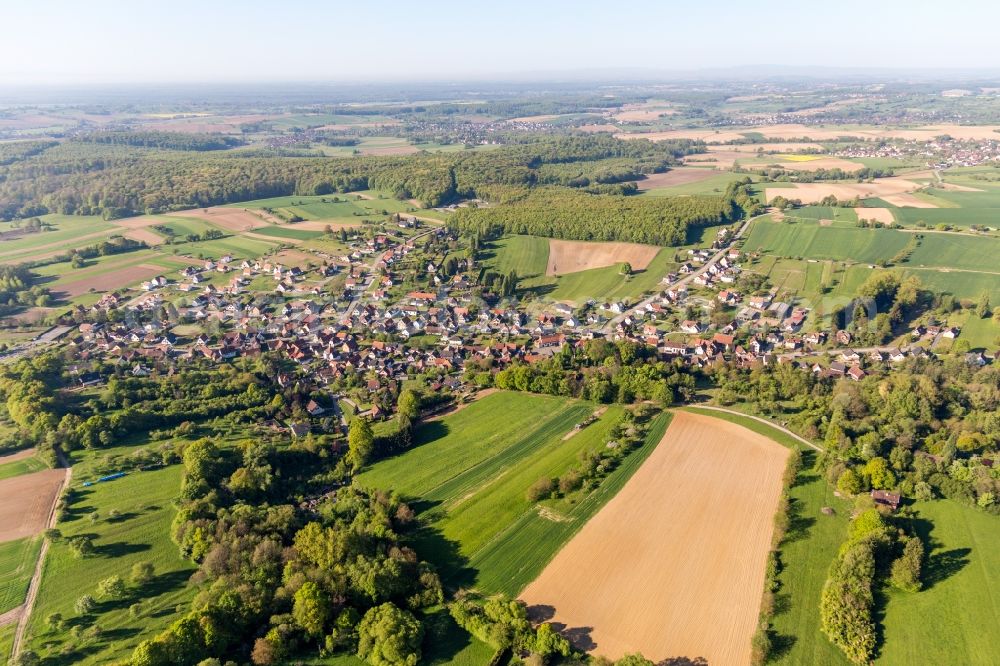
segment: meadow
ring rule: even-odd
[[[16,540],[0,544],[0,615],[24,603],[25,597],[30,579],[34,571],[35,566],[42,543],[42,537],[36,536]]]
[[[75,495],[68,508],[68,514],[57,525],[64,537],[91,535],[96,551],[91,557],[79,558],[72,554],[65,538],[52,544],[46,561],[40,590],[28,629],[27,647],[47,657],[47,664],[98,664],[126,658],[137,643],[158,633],[174,619],[176,606],[188,601],[194,591],[185,584],[193,570],[192,565],[181,558],[170,538],[170,524],[175,512],[172,502],[179,492],[182,470],[179,465],[135,474],[85,489],[75,482]],[[97,595],[96,586],[99,581],[116,574],[128,579],[133,563],[151,562],[155,568],[155,579],[139,588],[131,587],[128,598],[121,601],[99,601],[93,613],[81,617],[73,608],[75,601],[84,594]],[[58,612],[67,620],[67,627],[60,632],[46,626],[45,617]],[[76,625],[85,629],[97,625],[102,629],[98,636],[71,637],[70,629]],[[128,607],[137,601],[141,604],[139,614],[133,617]]]
[[[884,620],[885,639],[878,663],[894,666],[918,663],[986,665],[996,663],[997,647],[1000,643],[1000,517],[960,505],[950,500],[939,500],[914,503],[916,531],[929,546],[924,589],[916,594],[888,590]]]

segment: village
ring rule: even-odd
[[[746,295],[737,289],[743,255],[728,230],[721,230],[712,247],[688,250],[688,260],[662,278],[661,289],[639,303],[587,301],[584,305],[500,297],[478,284],[476,267],[470,259],[441,259],[440,247],[460,242],[446,227],[434,227],[408,238],[379,233],[352,241],[349,253],[337,256],[317,251],[308,266],[287,265],[276,259],[237,260],[227,255],[143,282],[138,296],[122,291],[105,294],[90,308],[78,307],[72,314],[77,327],[68,336],[78,384],[91,387],[107,380],[97,369],[108,361],[121,372],[137,376],[172,372],[177,365],[194,361],[222,364],[272,351],[288,363],[273,379],[280,388],[294,385],[310,398],[306,407],[311,423],[295,422],[280,426],[295,436],[305,435],[322,420],[325,430],[345,430],[351,416],[364,416],[376,421],[390,417],[403,382],[411,381],[443,400],[459,400],[478,389],[465,371],[470,367],[495,373],[515,363],[536,364],[552,358],[568,345],[581,350],[592,339],[627,340],[655,351],[657,358],[697,371],[728,362],[740,367],[788,363],[823,377],[861,380],[874,367],[888,367],[911,356],[930,353],[935,341],[958,337],[960,330],[931,323],[913,328],[910,345],[857,347],[851,332],[807,326],[813,313],[808,307],[778,300],[771,294]],[[980,352],[966,355],[970,365],[983,365],[995,359]]]

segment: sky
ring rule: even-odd
[[[559,77],[571,72],[634,69],[665,71],[760,65],[903,68],[983,68],[1000,70],[1000,49],[993,47],[1000,6],[995,0],[832,0],[828,1],[726,0],[599,0],[500,0],[495,2],[436,0],[281,0],[0,0],[0,86],[61,84],[345,81],[358,82],[419,82]]]

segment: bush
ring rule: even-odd
[[[906,542],[902,555],[893,562],[891,569],[890,580],[893,586],[905,591],[916,592],[921,589],[921,573],[924,556],[924,546],[919,537],[911,537]]]
[[[76,600],[74,607],[75,612],[81,615],[85,615],[91,612],[96,607],[96,603],[93,597],[89,594],[85,594]]]
[[[133,584],[142,585],[149,582],[154,577],[154,567],[152,563],[143,561],[135,563],[132,568],[130,579]]]
[[[534,483],[527,491],[527,499],[531,502],[536,502],[551,496],[556,487],[556,485],[551,478],[543,477]]]

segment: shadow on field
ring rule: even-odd
[[[115,558],[130,554],[151,550],[150,544],[136,544],[120,541],[111,543],[95,546],[95,553],[99,556],[111,558]]]
[[[815,524],[816,520],[814,517],[803,515],[803,504],[802,500],[795,498],[789,498],[788,523],[788,528],[782,541],[784,543],[791,543],[805,539],[809,536],[810,528]]]
[[[446,589],[452,592],[464,587],[471,587],[475,582],[476,570],[468,566],[468,561],[460,552],[458,543],[449,539],[435,526],[424,523],[412,534],[412,541],[416,550],[421,556],[434,565]]]
[[[930,553],[925,562],[922,574],[924,589],[929,589],[954,575],[966,567],[970,561],[968,556],[972,553],[970,548],[956,548],[948,550],[939,550],[942,544],[932,536],[934,526],[932,522],[926,519],[917,517],[910,520],[911,526],[924,543],[925,551]]]
[[[946,551],[935,552],[928,558],[924,577],[925,587],[930,588],[956,574],[968,565],[970,561],[968,556],[971,552],[971,548],[959,548]]]
[[[686,657],[674,657],[663,660],[656,665],[659,666],[708,666],[708,660],[703,657],[696,657],[692,658]]]

